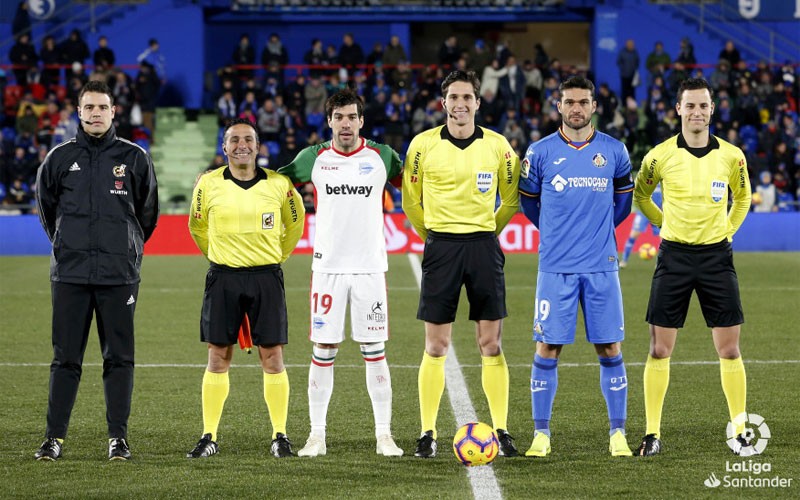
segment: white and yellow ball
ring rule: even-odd
[[[453,445],[454,454],[461,463],[467,466],[472,466],[485,465],[492,462],[499,452],[499,441],[496,433],[490,426],[484,423],[476,422],[470,422],[459,428],[454,436]]]
[[[639,248],[638,252],[641,259],[646,260],[650,260],[654,258],[657,254],[657,248],[652,245],[653,244],[647,243],[643,243]]]

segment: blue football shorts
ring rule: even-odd
[[[583,313],[587,341],[594,344],[603,344],[621,342],[624,338],[624,319],[621,289],[617,271],[580,274],[547,273],[539,271],[537,281],[533,330],[533,340],[555,345],[574,344],[579,304]]]

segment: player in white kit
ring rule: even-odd
[[[401,175],[402,164],[397,153],[388,146],[367,140],[359,135],[363,122],[363,104],[357,93],[342,89],[326,101],[327,120],[332,132],[332,141],[304,148],[291,163],[278,170],[297,183],[312,182],[315,190],[316,219],[310,300],[311,312],[310,340],[314,343],[308,383],[309,408],[311,431],[305,446],[298,452],[299,456],[326,455],[326,418],[334,381],[333,367],[340,343],[345,339],[344,329],[346,309],[349,302],[352,339],[358,343],[366,366],[366,384],[373,408],[378,455],[400,456],[404,453],[394,442],[390,431],[392,394],[390,375],[385,355],[385,346],[389,333],[387,295],[385,274],[388,268],[384,234],[383,193],[386,181]]]

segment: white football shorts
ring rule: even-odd
[[[385,273],[363,274],[332,274],[313,272],[311,281],[310,308],[311,325],[309,338],[312,342],[324,344],[338,344],[345,340],[344,330],[345,318],[348,302],[350,305],[350,319],[352,340],[362,343],[370,343],[387,341],[389,334],[387,292]]]

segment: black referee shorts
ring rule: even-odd
[[[742,324],[744,320],[739,291],[738,281],[733,262],[733,253],[730,243],[726,240],[718,243],[706,245],[689,245],[663,240],[660,245],[657,264],[652,282],[646,320],[652,325],[670,328],[683,328],[693,290],[697,292],[699,302],[708,327],[728,327]]]
[[[254,345],[264,346],[288,343],[288,327],[283,276],[281,268],[278,264],[246,268],[232,268],[212,263],[207,274],[200,324],[201,341],[218,345],[232,345],[237,343],[239,329],[245,313],[248,315]]]
[[[452,234],[429,231],[423,254],[421,289],[417,318],[431,323],[442,324],[451,323],[455,320],[462,284],[466,287],[467,295],[470,305],[469,319],[473,321],[484,320],[498,320],[507,316],[505,297],[504,263],[505,259],[494,232],[485,232],[466,234]]]

